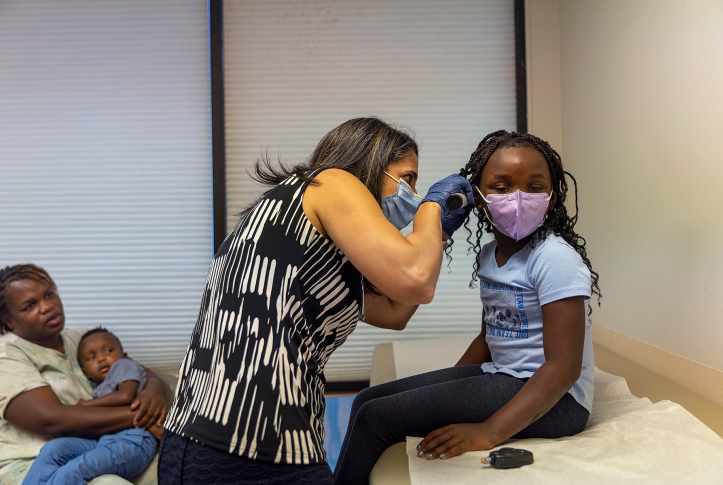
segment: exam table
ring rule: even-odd
[[[603,346],[596,344],[596,390],[592,414],[586,430],[578,436],[556,440],[511,440],[502,445],[527,449],[535,454],[536,464],[512,470],[484,469],[479,460],[490,452],[467,453],[449,460],[429,461],[415,457],[415,447],[421,437],[408,437],[407,441],[392,446],[381,456],[369,477],[369,485],[430,485],[434,484],[461,485],[483,482],[487,484],[548,483],[622,484],[627,483],[682,483],[723,484],[723,439],[684,408],[670,401],[663,401],[653,404],[649,399],[633,396],[625,380],[599,368],[626,375],[636,384],[637,395],[665,394],[677,396],[706,420],[706,424],[721,432],[722,408],[636,366]],[[377,345],[374,352],[371,385],[454,365],[472,339],[467,337],[396,342]]]

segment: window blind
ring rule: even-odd
[[[31,262],[46,268],[57,283],[65,308],[67,327],[107,327],[119,336],[130,356],[148,366],[177,366],[183,357],[197,315],[211,254],[211,185],[207,1],[198,0],[97,0],[9,0],[0,2],[0,266]]]
[[[431,184],[463,167],[484,135],[499,128],[514,129],[516,122],[514,30],[513,2],[509,0],[451,0],[443,2],[428,0],[380,0],[314,1],[248,0],[224,3],[224,56],[226,111],[228,228],[236,222],[236,214],[260,194],[260,188],[246,174],[262,151],[292,163],[305,159],[325,133],[352,117],[374,115],[412,129],[421,147],[419,192],[424,194]],[[372,350],[377,343],[393,340],[479,334],[482,307],[477,289],[468,289],[474,257],[466,255],[466,235],[462,229],[457,235],[450,274],[445,261],[433,303],[421,307],[403,332],[376,329],[361,322],[345,344],[333,354],[325,370],[328,381],[366,380],[370,377]]]

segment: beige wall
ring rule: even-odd
[[[723,127],[723,1],[654,1],[632,0],[611,1],[545,0],[528,5],[528,65],[531,69],[530,131],[554,139],[557,113],[553,103],[540,98],[545,92],[555,96],[554,65],[536,62],[536,47],[549,58],[555,56],[555,36],[559,36],[559,68],[563,159],[580,184],[580,232],[588,241],[588,250],[604,294],[602,309],[595,307],[592,319],[600,325],[704,365],[723,371],[723,152],[721,143]],[[559,31],[555,31],[555,19],[559,20]]]
[[[526,44],[527,103],[528,119],[528,132],[547,141],[562,155],[562,113],[561,96],[559,0],[525,0]]]

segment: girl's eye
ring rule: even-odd
[[[27,311],[32,309],[35,305],[35,303],[32,303],[28,305],[24,308],[24,311]]]

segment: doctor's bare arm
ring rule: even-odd
[[[333,241],[344,253],[355,267],[385,295],[392,301],[411,306],[432,302],[442,263],[442,249],[441,206],[434,202],[427,202],[420,205],[414,220],[413,232],[405,237],[385,218],[379,205],[366,187],[353,175],[338,169],[331,169],[321,172],[315,179],[318,185],[310,185],[306,190],[303,201],[304,212],[318,231]]]
[[[364,295],[365,301],[365,317],[364,322],[368,324],[376,327],[400,331],[404,329],[409,321],[416,311],[419,305],[408,305],[393,301],[384,295],[373,295],[368,293]]]

